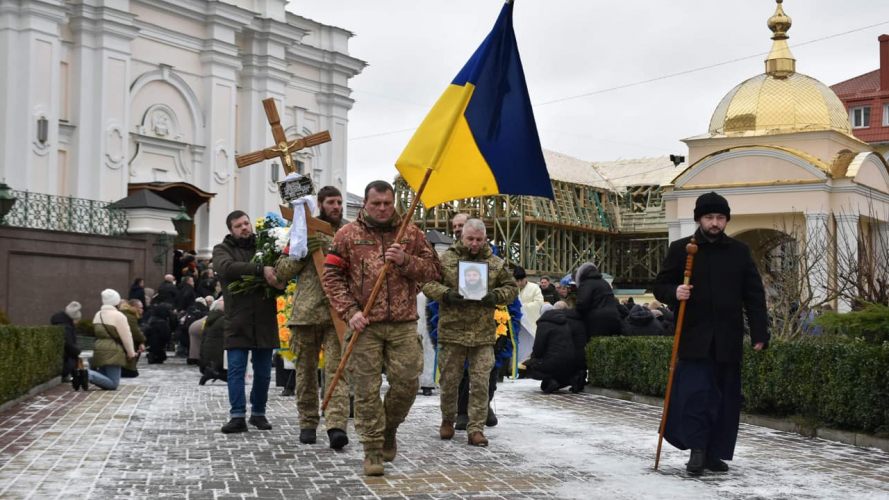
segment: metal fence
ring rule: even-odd
[[[109,207],[111,203],[107,202],[35,193],[24,191],[12,190],[12,194],[18,199],[10,212],[2,221],[2,225],[28,228],[99,235],[123,235],[127,233],[128,224],[125,209]]]

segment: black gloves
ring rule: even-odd
[[[465,302],[464,297],[454,290],[448,290],[442,299],[442,302],[447,305],[456,305]]]
[[[497,307],[497,299],[494,293],[490,292],[483,297],[480,302],[482,306],[489,307]]]
[[[494,350],[495,354],[499,353],[503,351],[509,339],[507,335],[498,336],[494,346]]]
[[[307,243],[308,255],[312,255],[316,251],[322,248],[322,244],[321,239],[316,235],[311,235],[307,237]]]

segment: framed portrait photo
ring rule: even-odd
[[[460,295],[469,300],[481,300],[488,292],[488,264],[484,262],[462,261],[458,261],[458,286]]]

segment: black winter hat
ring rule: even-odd
[[[513,275],[516,280],[520,280],[526,278],[526,272],[523,267],[517,265],[513,271]]]
[[[730,208],[726,199],[715,192],[711,192],[704,194],[697,198],[694,213],[694,219],[697,223],[702,216],[713,213],[717,213],[725,215],[727,220],[731,220],[731,213]]]

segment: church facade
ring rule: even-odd
[[[242,209],[255,218],[278,207],[276,181],[284,177],[282,166],[272,160],[238,170],[234,157],[274,145],[261,100],[274,97],[288,138],[292,139],[329,129],[333,141],[294,154],[300,172],[311,174],[316,186],[333,185],[346,193],[348,113],[353,104],[349,83],[367,64],[349,55],[348,43],[353,34],[344,29],[315,22],[285,10],[286,0],[25,0],[3,4],[0,14],[0,177],[15,190],[103,201],[117,201],[140,189],[150,189],[173,203],[185,205],[195,222],[193,247],[205,257],[227,232],[223,218],[232,210]],[[131,232],[173,232],[169,214],[153,226],[130,227]]]

